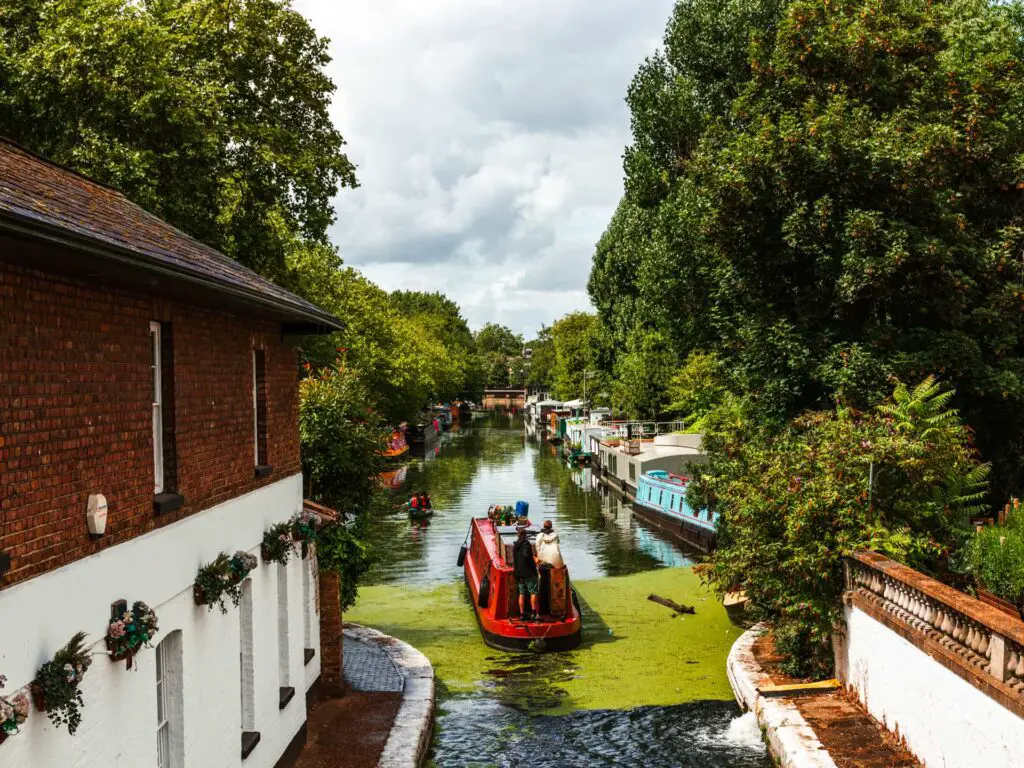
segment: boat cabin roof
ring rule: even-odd
[[[688,483],[688,478],[668,472],[664,470],[651,470],[643,474],[650,478],[665,483],[670,483],[675,485],[684,486]]]

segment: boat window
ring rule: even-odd
[[[629,470],[629,477],[632,481],[636,479],[635,468],[635,464],[630,461]]]
[[[659,490],[659,491],[658,505],[661,506],[662,505],[663,497],[663,491]]]
[[[677,498],[674,494],[671,496],[670,503],[670,510],[675,511],[676,507]]]

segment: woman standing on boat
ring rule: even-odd
[[[565,566],[560,549],[559,535],[553,531],[553,526],[550,520],[545,520],[542,527],[542,532],[536,537],[536,549],[537,561],[542,564],[546,564],[557,568]]]

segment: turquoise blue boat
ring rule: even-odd
[[[634,512],[654,525],[702,551],[709,551],[715,546],[717,515],[704,510],[693,510],[686,502],[686,487],[689,479],[663,470],[652,470],[642,474],[638,482],[634,508]]]

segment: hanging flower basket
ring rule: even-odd
[[[244,551],[238,551],[230,557],[222,551],[214,561],[199,569],[193,588],[194,601],[198,605],[206,605],[210,610],[216,604],[223,614],[227,613],[225,598],[230,599],[233,605],[238,606],[241,595],[241,584],[258,563],[256,557]]]
[[[27,720],[29,713],[29,700],[24,691],[20,691],[12,697],[0,696],[0,745],[11,735],[18,733],[22,724]],[[6,678],[0,674],[0,690],[5,686]]]
[[[84,647],[85,633],[79,632],[47,662],[40,667],[31,686],[32,697],[38,710],[44,712],[55,726],[66,725],[70,734],[74,734],[81,722],[81,708],[85,705],[79,686],[91,663],[91,658]]]
[[[312,512],[304,509],[302,512],[296,514],[291,521],[291,529],[294,540],[307,545],[315,540],[320,526],[320,520],[319,516]]]
[[[128,668],[133,666],[135,654],[143,648],[151,648],[151,641],[158,630],[157,614],[142,601],[136,601],[130,611],[126,611],[122,614],[111,618],[105,640],[111,661],[125,660]]]
[[[292,526],[290,522],[283,522],[275,525],[265,532],[261,546],[261,554],[264,562],[285,565],[295,550],[295,540],[292,535]]]

